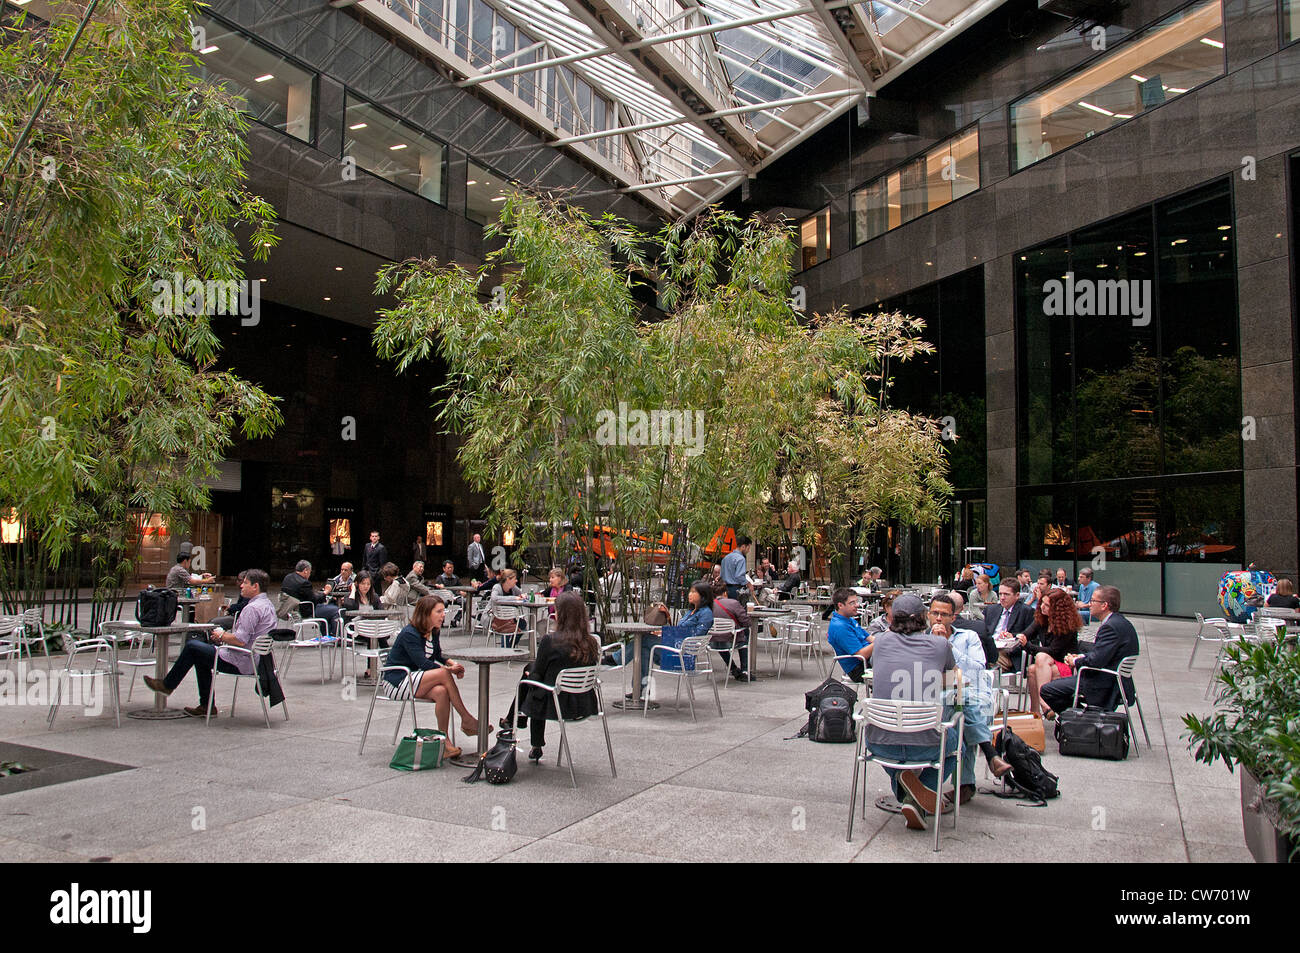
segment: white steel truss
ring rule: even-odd
[[[692,215],[903,74],[911,66],[1006,1],[1002,0],[330,0],[405,38],[439,61],[459,87],[472,88],[516,116],[545,141],[478,153],[465,143],[476,161],[542,147],[568,150],[621,192],[635,193],[672,218]]]

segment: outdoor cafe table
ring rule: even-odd
[[[642,700],[642,677],[640,657],[643,635],[662,627],[639,622],[628,622],[626,623],[610,623],[605,626],[606,632],[630,632],[634,639],[634,645],[632,658],[633,672],[633,684],[631,697],[614,702],[614,707],[624,710],[641,710],[648,706],[653,710],[658,707],[655,703]],[[626,645],[624,651],[624,664],[626,664]]]
[[[474,622],[473,609],[473,603],[474,597],[478,590],[476,586],[462,586],[447,587],[447,591],[462,595],[464,599],[464,613],[462,617],[462,625],[467,635],[472,635]]]
[[[396,608],[384,610],[367,609],[359,610],[348,610],[343,612],[344,619],[392,619],[405,620],[406,616],[405,609]],[[362,684],[373,684],[378,676],[378,658],[371,658],[365,676],[358,682]],[[374,636],[366,635],[368,640],[373,648],[377,647],[378,641],[386,636],[378,635]]]
[[[528,630],[529,650],[529,659],[536,659],[536,635],[540,613],[549,611],[554,605],[554,599],[531,602],[524,598],[499,597],[493,600],[492,604],[506,605],[522,609],[530,613],[533,617]]]
[[[460,649],[454,653],[454,661],[471,662],[478,666],[478,713],[479,731],[477,737],[477,754],[471,758],[463,755],[449,761],[461,767],[472,768],[477,766],[481,757],[487,751],[490,721],[489,700],[491,666],[496,663],[526,660],[527,650],[520,648],[504,648],[497,646],[479,646]]]
[[[153,634],[154,638],[155,666],[155,677],[160,683],[166,677],[169,667],[169,654],[170,636],[178,634],[190,635],[210,632],[217,627],[209,623],[186,623],[163,626],[131,626],[136,631]],[[167,696],[155,692],[153,708],[128,712],[128,717],[144,720],[162,720],[187,717],[183,711],[167,708]]]
[[[750,620],[750,642],[748,648],[749,674],[751,680],[759,677],[756,660],[759,632],[763,620],[782,617],[791,615],[790,610],[777,608],[763,607],[755,607],[747,609]],[[765,674],[761,677],[771,677]]]

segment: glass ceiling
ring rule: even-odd
[[[446,65],[460,87],[474,87],[545,133],[550,147],[572,150],[627,193],[638,193],[670,218],[688,217],[899,76],[904,70],[1006,0],[530,0],[357,0],[355,9],[405,35]],[[477,154],[465,143],[473,157],[491,163],[492,154]]]

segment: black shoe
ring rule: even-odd
[[[532,747],[528,755],[528,760],[534,762],[539,762],[543,755],[543,749],[540,747]]]
[[[747,672],[734,670],[730,674],[733,679],[739,682],[749,682],[753,680]]]

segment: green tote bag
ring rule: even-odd
[[[424,728],[415,728],[411,734],[401,739],[390,763],[391,768],[407,771],[417,771],[437,768],[441,766],[447,738],[446,734],[440,730]]]

